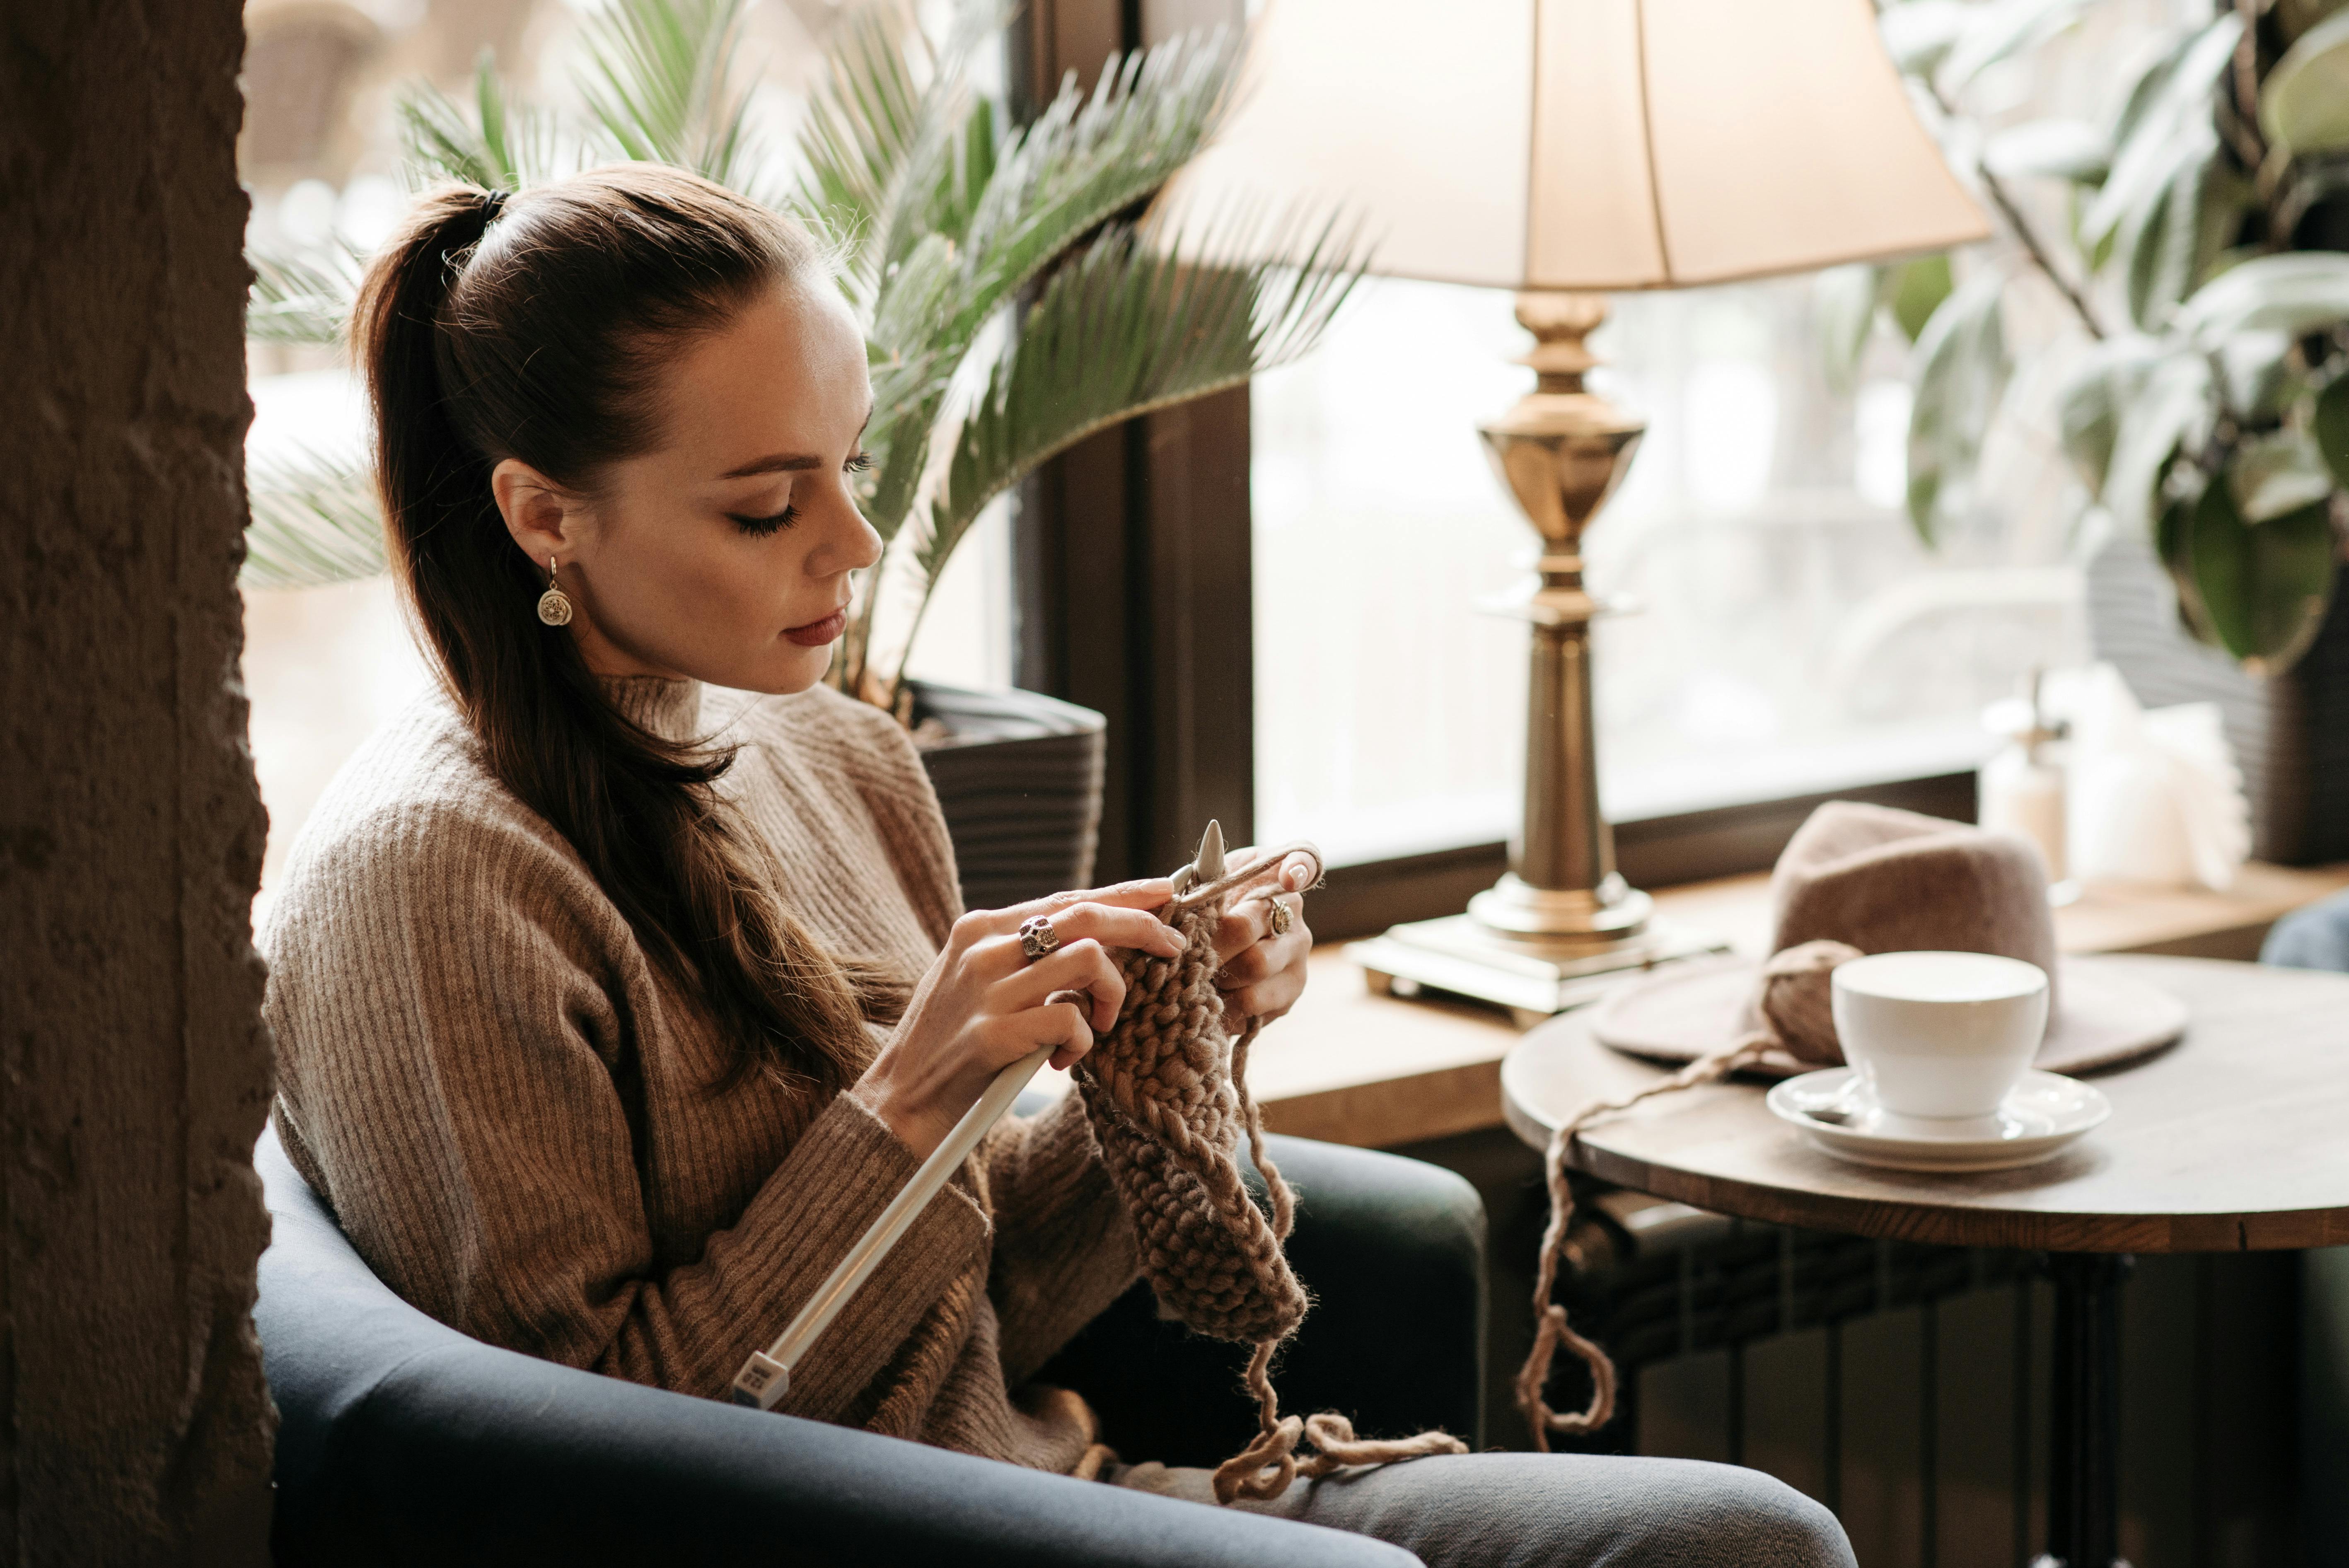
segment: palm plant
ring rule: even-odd
[[[673,162],[789,210],[839,241],[841,285],[865,327],[875,400],[862,500],[888,552],[864,583],[832,677],[844,689],[902,712],[905,656],[939,575],[984,509],[1054,455],[1119,420],[1242,383],[1313,346],[1360,273],[1351,241],[1331,222],[1229,213],[1173,233],[1144,207],[1211,139],[1230,105],[1243,46],[1230,32],[1189,36],[1112,60],[1091,95],[1068,81],[1033,123],[1014,130],[974,79],[975,56],[1006,19],[1000,0],[969,0],[942,39],[925,34],[900,0],[877,0],[843,19],[792,160],[776,155],[760,133],[738,60],[745,0],[616,0],[589,22],[577,88],[587,115],[578,126],[515,100],[485,57],[466,102],[419,85],[398,102],[407,168],[414,184],[449,177],[513,191],[605,157]],[[336,582],[383,569],[381,531],[362,474],[313,459],[256,478],[245,580],[264,586]],[[248,334],[279,341],[335,342],[346,314],[357,258],[323,263],[256,257]]]
[[[2067,342],[2042,346],[2072,356],[2057,401],[2062,439],[2090,498],[2120,526],[2145,529],[2175,588],[2185,629],[2256,674],[2287,669],[2313,642],[2332,599],[2349,502],[2349,0],[2243,0],[2171,33],[2125,74],[2124,89],[2102,121],[2043,119],[1991,129],[1965,112],[1970,92],[1991,68],[2075,26],[2098,0],[1892,0],[1881,13],[1887,44],[1920,96],[1938,109],[1952,160],[1969,169],[2014,243],[2012,263],[1988,263],[1954,288],[1946,257],[1840,276],[1829,286],[1831,335],[1850,357],[1873,311],[1890,303],[1917,348],[1910,436],[1909,518],[1930,544],[1966,506],[1985,436],[2002,409],[2015,363],[2004,324],[2010,287],[2021,275],[2044,280],[2068,318]],[[2030,181],[2053,182],[2065,213],[2059,226],[2029,216]]]

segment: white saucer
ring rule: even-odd
[[[1993,1116],[1943,1121],[1897,1116],[1882,1109],[1855,1069],[1846,1067],[1811,1072],[1782,1081],[1770,1090],[1765,1100],[1772,1112],[1796,1128],[1821,1150],[1858,1163],[1919,1171],[1981,1171],[2015,1168],[2045,1160],[2106,1119],[2111,1109],[2108,1100],[2092,1085],[2046,1071],[2029,1069]]]

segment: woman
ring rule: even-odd
[[[811,238],[759,206],[679,170],[630,164],[505,196],[452,187],[429,195],[367,274],[353,332],[370,394],[391,558],[443,689],[369,740],[306,824],[264,939],[282,1080],[274,1118],[288,1152],[383,1279],[431,1315],[493,1344],[686,1393],[719,1398],[748,1350],[771,1337],[1002,1067],[1045,1045],[1065,1069],[1113,1022],[1123,996],[1112,949],[1177,953],[1160,879],[965,914],[944,825],[913,747],[892,718],[821,685],[855,572],[880,553],[851,490],[871,402],[864,347]],[[1110,1463],[1082,1399],[1030,1380],[1048,1357],[1138,1276],[1133,1238],[1076,1099],[998,1130],[805,1358],[781,1408],[1033,1467],[1205,1497],[1205,1473]],[[1736,1520],[1736,1562],[1848,1562],[1831,1520],[1774,1484],[1708,1467],[1493,1456],[1418,1463],[1295,1487],[1263,1509],[1389,1535],[1437,1562],[1495,1562],[1433,1497],[1512,1498],[1511,1560],[1583,1562],[1643,1540],[1687,1562]],[[1274,935],[1252,902],[1216,937],[1231,1014],[1277,1018],[1300,994],[1308,931]],[[1049,913],[1062,945],[1028,963],[1016,927]]]

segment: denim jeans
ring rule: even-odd
[[[1431,1568],[1856,1568],[1852,1550],[1834,1516],[1825,1507],[1762,1472],[1727,1465],[1669,1459],[1492,1452],[1428,1458],[1295,1482],[1276,1500],[1236,1502],[1235,1507],[1374,1537],[1413,1551]],[[1104,1480],[1212,1505],[1211,1472],[1151,1464],[1110,1467]]]

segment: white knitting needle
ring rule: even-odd
[[[752,1353],[732,1383],[733,1402],[771,1411],[788,1391],[792,1368],[882,1263],[978,1143],[1010,1107],[1055,1047],[1047,1045],[1000,1071],[997,1077],[766,1351]]]
[[[767,1350],[751,1353],[731,1385],[732,1402],[771,1411],[788,1393],[792,1367],[883,1262],[978,1142],[1004,1115],[1055,1048],[1047,1045],[1002,1070],[878,1217]],[[1220,824],[1211,821],[1194,862],[1176,874],[1177,891],[1225,874]]]

